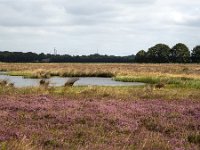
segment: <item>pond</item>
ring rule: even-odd
[[[134,82],[124,82],[116,81],[112,80],[112,78],[94,77],[80,77],[78,81],[75,82],[74,86],[86,86],[90,85],[99,86],[137,86],[144,85],[144,83]],[[1,72],[0,75],[0,80],[6,80],[10,83],[14,83],[15,87],[28,87],[39,86],[39,83],[41,79],[36,79],[24,78],[21,76],[12,76],[6,75],[6,73]],[[71,79],[68,77],[52,77],[49,79],[45,79],[50,82],[50,86],[63,86],[68,79]]]

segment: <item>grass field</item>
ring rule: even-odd
[[[0,70],[3,71],[9,71],[11,75],[23,75],[29,77],[44,77],[41,75],[48,76],[124,76],[147,75],[149,76],[154,75],[159,76],[163,75],[173,77],[199,78],[200,70],[200,66],[197,64],[103,64],[105,63],[99,64],[91,63],[91,64],[69,63],[50,63],[52,64],[44,63],[0,63]]]
[[[200,147],[200,65],[196,64],[78,64],[65,63],[57,64],[48,64],[4,63],[0,63],[0,71],[6,71],[11,75],[21,75],[32,78],[48,78],[52,76],[88,76],[111,77],[115,80],[124,81],[137,81],[147,83],[146,85],[133,87],[98,87],[94,86],[76,87],[40,87],[18,88],[0,85],[0,149],[4,150],[11,149],[21,150],[22,149],[109,149],[156,150],[169,150],[173,149],[198,150]],[[156,87],[162,85],[160,89]]]
[[[127,82],[128,81],[133,81],[154,84],[158,83],[169,84],[173,86],[200,89],[200,66],[197,64],[87,64],[73,63],[75,64],[69,63],[54,63],[50,64],[40,63],[14,63],[16,64],[0,63],[0,71],[8,71],[8,75],[18,75],[23,76],[29,78],[48,78],[52,76],[73,77],[111,77],[115,80]]]

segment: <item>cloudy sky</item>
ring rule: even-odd
[[[0,0],[0,50],[17,51],[28,51],[49,53],[53,52],[55,46],[59,54],[65,54],[78,55],[95,53],[121,55],[128,55],[137,53],[137,51],[142,49],[146,50],[157,43],[165,43],[172,47],[175,43],[182,42],[187,44],[190,49],[200,44],[200,0],[117,0]]]

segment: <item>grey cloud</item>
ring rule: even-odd
[[[65,53],[67,49],[77,49],[74,51],[68,51],[72,54],[77,54],[93,53],[97,51],[91,51],[97,49],[102,49],[102,53],[125,55],[134,53],[140,49],[146,49],[156,43],[164,42],[171,46],[177,42],[184,42],[191,47],[199,42],[199,36],[193,36],[200,30],[200,19],[199,15],[200,11],[200,0],[194,0],[190,1],[186,0],[169,0],[167,1],[159,0],[79,0],[11,0],[0,0],[0,29],[0,49],[10,50],[11,49],[18,49],[22,50],[29,49],[50,49],[58,44],[61,53]],[[88,51],[79,51],[83,49],[88,49]]]

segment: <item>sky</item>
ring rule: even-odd
[[[53,53],[54,47],[55,47],[59,54],[82,55],[94,54],[95,53],[111,55],[122,55],[120,56],[136,54],[140,50],[146,50],[158,43],[163,43],[167,44],[171,47],[179,42],[184,43],[191,49],[195,46],[200,44],[200,0],[0,0],[0,51],[19,51],[26,52],[30,51],[38,53]]]

